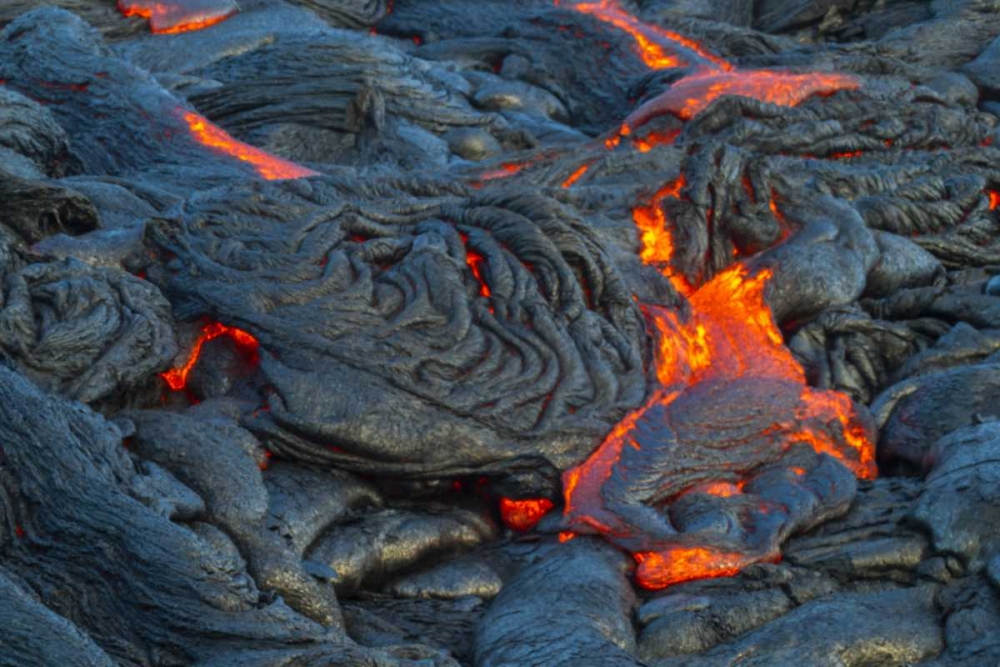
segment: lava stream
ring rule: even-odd
[[[771,70],[740,70],[724,59],[710,52],[696,41],[665,29],[647,24],[621,9],[614,0],[602,0],[598,2],[583,2],[574,6],[575,10],[595,17],[629,34],[636,40],[644,63],[653,70],[676,68],[689,64],[694,67],[694,72],[672,84],[667,90],[642,105],[627,118],[619,130],[619,134],[605,141],[608,148],[615,148],[621,139],[656,116],[670,113],[683,120],[691,119],[702,111],[713,101],[723,96],[740,96],[782,106],[792,107],[817,94],[831,94],[839,90],[857,89],[860,84],[855,77],[839,73],[807,72],[800,73]],[[639,150],[648,150],[655,144],[647,141],[638,144]],[[661,143],[671,143],[671,138]]]
[[[601,0],[597,2],[584,2],[576,4],[573,9],[582,13],[589,14],[624,31],[635,39],[644,63],[652,69],[667,69],[685,66],[692,61],[703,64],[709,68],[726,71],[732,69],[732,65],[718,56],[709,52],[695,41],[677,33],[644,23],[622,9],[615,0]]]
[[[120,12],[126,17],[138,16],[149,21],[151,32],[159,34],[173,34],[203,29],[222,22],[237,12],[237,7],[234,2],[206,0],[118,0],[117,5]]]
[[[231,157],[250,164],[261,177],[267,180],[280,180],[301,178],[320,175],[314,171],[278,157],[236,139],[200,115],[189,111],[182,111],[181,115],[195,141]]]

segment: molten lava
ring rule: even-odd
[[[182,366],[170,370],[161,374],[161,376],[172,391],[180,391],[185,389],[189,374],[197,364],[204,344],[222,336],[229,336],[237,347],[255,360],[258,356],[259,344],[256,338],[250,334],[242,330],[216,322],[204,325],[200,336],[196,341],[188,358]]]
[[[696,62],[703,62],[715,69],[728,70],[732,69],[732,65],[723,59],[709,52],[696,42],[677,33],[644,23],[625,11],[613,0],[601,0],[597,2],[582,2],[572,7],[577,11],[591,15],[628,33],[637,43],[640,55],[645,64],[652,69],[667,69],[679,67]]]
[[[633,129],[638,128],[653,118],[669,113],[683,120],[689,120],[705,109],[710,103],[723,96],[738,96],[786,107],[794,107],[816,94],[831,94],[840,90],[855,90],[861,85],[857,78],[847,74],[814,72],[798,73],[772,70],[716,71],[706,70],[681,79],[661,94],[643,104],[625,119],[625,123]]]
[[[225,2],[214,2],[210,0],[118,0],[117,7],[126,18],[136,16],[149,20],[151,32],[159,34],[172,34],[203,29],[224,21],[238,11],[235,3]]]
[[[553,502],[547,499],[534,499],[514,500],[502,497],[499,502],[501,517],[504,524],[513,530],[520,532],[528,531],[536,525],[541,518],[553,508]]]
[[[280,180],[301,178],[319,175],[319,173],[273,155],[235,139],[223,130],[198,114],[181,110],[181,117],[188,126],[192,136],[198,143],[216,150],[228,156],[250,164],[261,177],[267,180]]]
[[[640,256],[644,263],[658,266],[668,278],[679,293],[687,295],[692,292],[691,286],[683,276],[675,275],[669,267],[674,255],[674,240],[662,207],[663,200],[670,198],[679,198],[681,189],[685,186],[685,179],[682,175],[675,180],[667,184],[655,193],[649,204],[637,206],[633,210],[633,220],[640,232],[642,245]]]
[[[561,188],[569,188],[577,182],[577,180],[585,174],[589,168],[589,165],[585,164],[577,168],[562,184]]]
[[[636,580],[645,587],[657,588],[692,579],[733,574],[749,564],[778,557],[777,552],[748,553],[697,542],[697,536],[679,536],[665,518],[654,536],[646,515],[641,526],[634,523],[635,507],[616,501],[634,491],[629,475],[640,477],[633,484],[652,487],[647,500],[667,499],[695,489],[725,498],[741,492],[740,485],[712,483],[698,487],[677,488],[670,455],[674,453],[683,468],[686,447],[704,445],[689,433],[691,415],[714,410],[705,401],[726,401],[728,407],[757,396],[758,404],[744,406],[753,417],[767,410],[766,424],[747,437],[745,425],[726,422],[729,413],[709,416],[720,419],[714,449],[732,448],[733,460],[712,474],[752,473],[755,467],[775,460],[795,445],[805,445],[837,459],[862,479],[875,477],[874,446],[868,430],[845,394],[808,388],[804,372],[786,347],[763,295],[773,272],[763,269],[753,274],[742,264],[735,264],[690,295],[690,317],[651,305],[645,308],[659,337],[655,351],[657,384],[646,404],[619,423],[584,463],[563,473],[566,527],[577,533],[597,533],[633,552],[638,562]],[[641,457],[663,457],[651,462]]]
[[[475,278],[479,284],[480,288],[480,295],[484,297],[491,297],[491,291],[482,274],[482,265],[485,261],[484,257],[475,251],[467,249],[466,256],[466,262]]]

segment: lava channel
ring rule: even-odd
[[[233,0],[118,0],[117,7],[125,17],[137,16],[148,20],[152,32],[158,34],[173,34],[203,29],[222,22],[237,12],[239,8]]]
[[[857,78],[846,74],[819,72],[791,72],[775,70],[740,70],[696,41],[660,27],[647,24],[623,10],[614,0],[602,0],[598,2],[580,2],[572,9],[592,16],[627,33],[635,39],[643,62],[651,69],[658,70],[690,67],[692,72],[671,85],[667,90],[643,104],[627,117],[616,136],[605,142],[610,149],[617,146],[621,136],[626,136],[656,116],[670,113],[683,120],[689,120],[701,112],[713,101],[724,96],[740,96],[781,106],[792,107],[817,94],[831,94],[837,91],[855,89],[861,86]],[[671,143],[672,138],[658,143]],[[638,147],[651,146],[647,143]]]

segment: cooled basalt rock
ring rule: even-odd
[[[634,603],[634,594],[624,575],[625,561],[621,556],[589,538],[579,538],[555,549],[506,585],[480,622],[476,636],[475,663],[478,667],[568,665],[590,662],[611,667],[625,666],[634,667],[641,664],[635,657],[635,636],[629,619]]]
[[[95,268],[73,259],[31,263],[3,275],[3,299],[0,311],[0,349],[8,362],[46,389],[83,402],[118,401],[148,382],[155,372],[166,368],[177,351],[173,330],[170,305],[153,285],[118,269]]]
[[[914,510],[913,516],[929,533],[938,552],[953,554],[962,559],[971,572],[981,572],[989,560],[1000,554],[1000,547],[994,527],[997,521],[996,510],[997,477],[1000,473],[1000,466],[997,462],[997,452],[1000,445],[1000,421],[990,421],[979,425],[960,428],[938,440],[924,458],[928,472],[925,490]]]
[[[68,142],[66,134],[53,117],[49,110],[40,104],[4,86],[0,86],[0,146],[29,160],[41,172],[47,175],[54,175],[59,169],[58,161],[65,158],[68,153]]]
[[[37,604],[14,591],[15,607],[5,606],[5,614],[18,613],[12,623],[19,625],[47,618],[39,603],[69,621],[45,620],[97,664],[103,663],[95,643],[116,661],[140,664],[284,664],[298,661],[322,664],[369,665],[377,656],[344,640],[344,636],[294,612],[280,599],[268,602],[254,584],[225,535],[207,524],[179,524],[156,510],[166,482],[184,488],[174,477],[157,481],[122,446],[122,431],[83,405],[46,395],[12,370],[0,367],[0,435],[3,441],[3,465],[0,478],[0,503],[4,520],[0,540],[5,572],[23,589],[35,591]],[[413,664],[384,654],[377,658],[391,665]]]
[[[704,666],[708,667],[746,665],[758,667],[808,663],[817,667],[858,667],[872,665],[902,667],[936,655],[944,645],[935,602],[935,588],[926,586],[905,590],[865,594],[843,594],[807,603],[783,617],[727,645],[720,646],[700,656],[661,659],[651,663],[656,667]],[[808,633],[814,640],[803,646],[802,633]]]
[[[994,397],[1000,386],[1000,365],[985,363],[931,373],[907,380],[886,390],[873,404],[882,423],[879,453],[887,461],[898,460],[919,468],[923,465],[925,457],[939,438],[985,417],[1000,418]],[[964,397],[960,403],[953,400],[956,394]]]
[[[485,518],[473,511],[468,510],[440,511],[436,513],[399,510],[385,510],[348,524],[335,527],[316,541],[306,554],[307,559],[323,564],[330,570],[329,578],[341,594],[352,593],[363,585],[373,587],[399,573],[423,562],[432,561],[473,547],[495,536],[495,527]]]

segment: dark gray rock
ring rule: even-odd
[[[944,645],[935,602],[935,590],[932,586],[871,594],[842,594],[807,603],[783,617],[748,634],[731,644],[720,646],[699,657],[669,658],[650,663],[656,667],[713,667],[718,666],[775,667],[796,664],[806,664],[816,667],[901,667],[937,655]]]
[[[630,620],[635,595],[623,572],[625,565],[624,558],[607,547],[588,538],[577,538],[552,551],[536,564],[529,567],[506,585],[480,622],[476,632],[475,663],[478,667],[527,667],[538,666],[555,667],[590,663],[610,667],[637,667],[635,636]]]
[[[912,515],[931,535],[934,547],[939,552],[959,556],[973,573],[985,568],[988,561],[1000,552],[1000,457],[1000,420],[958,429],[940,439],[929,451],[924,463],[928,471],[925,487]]]

